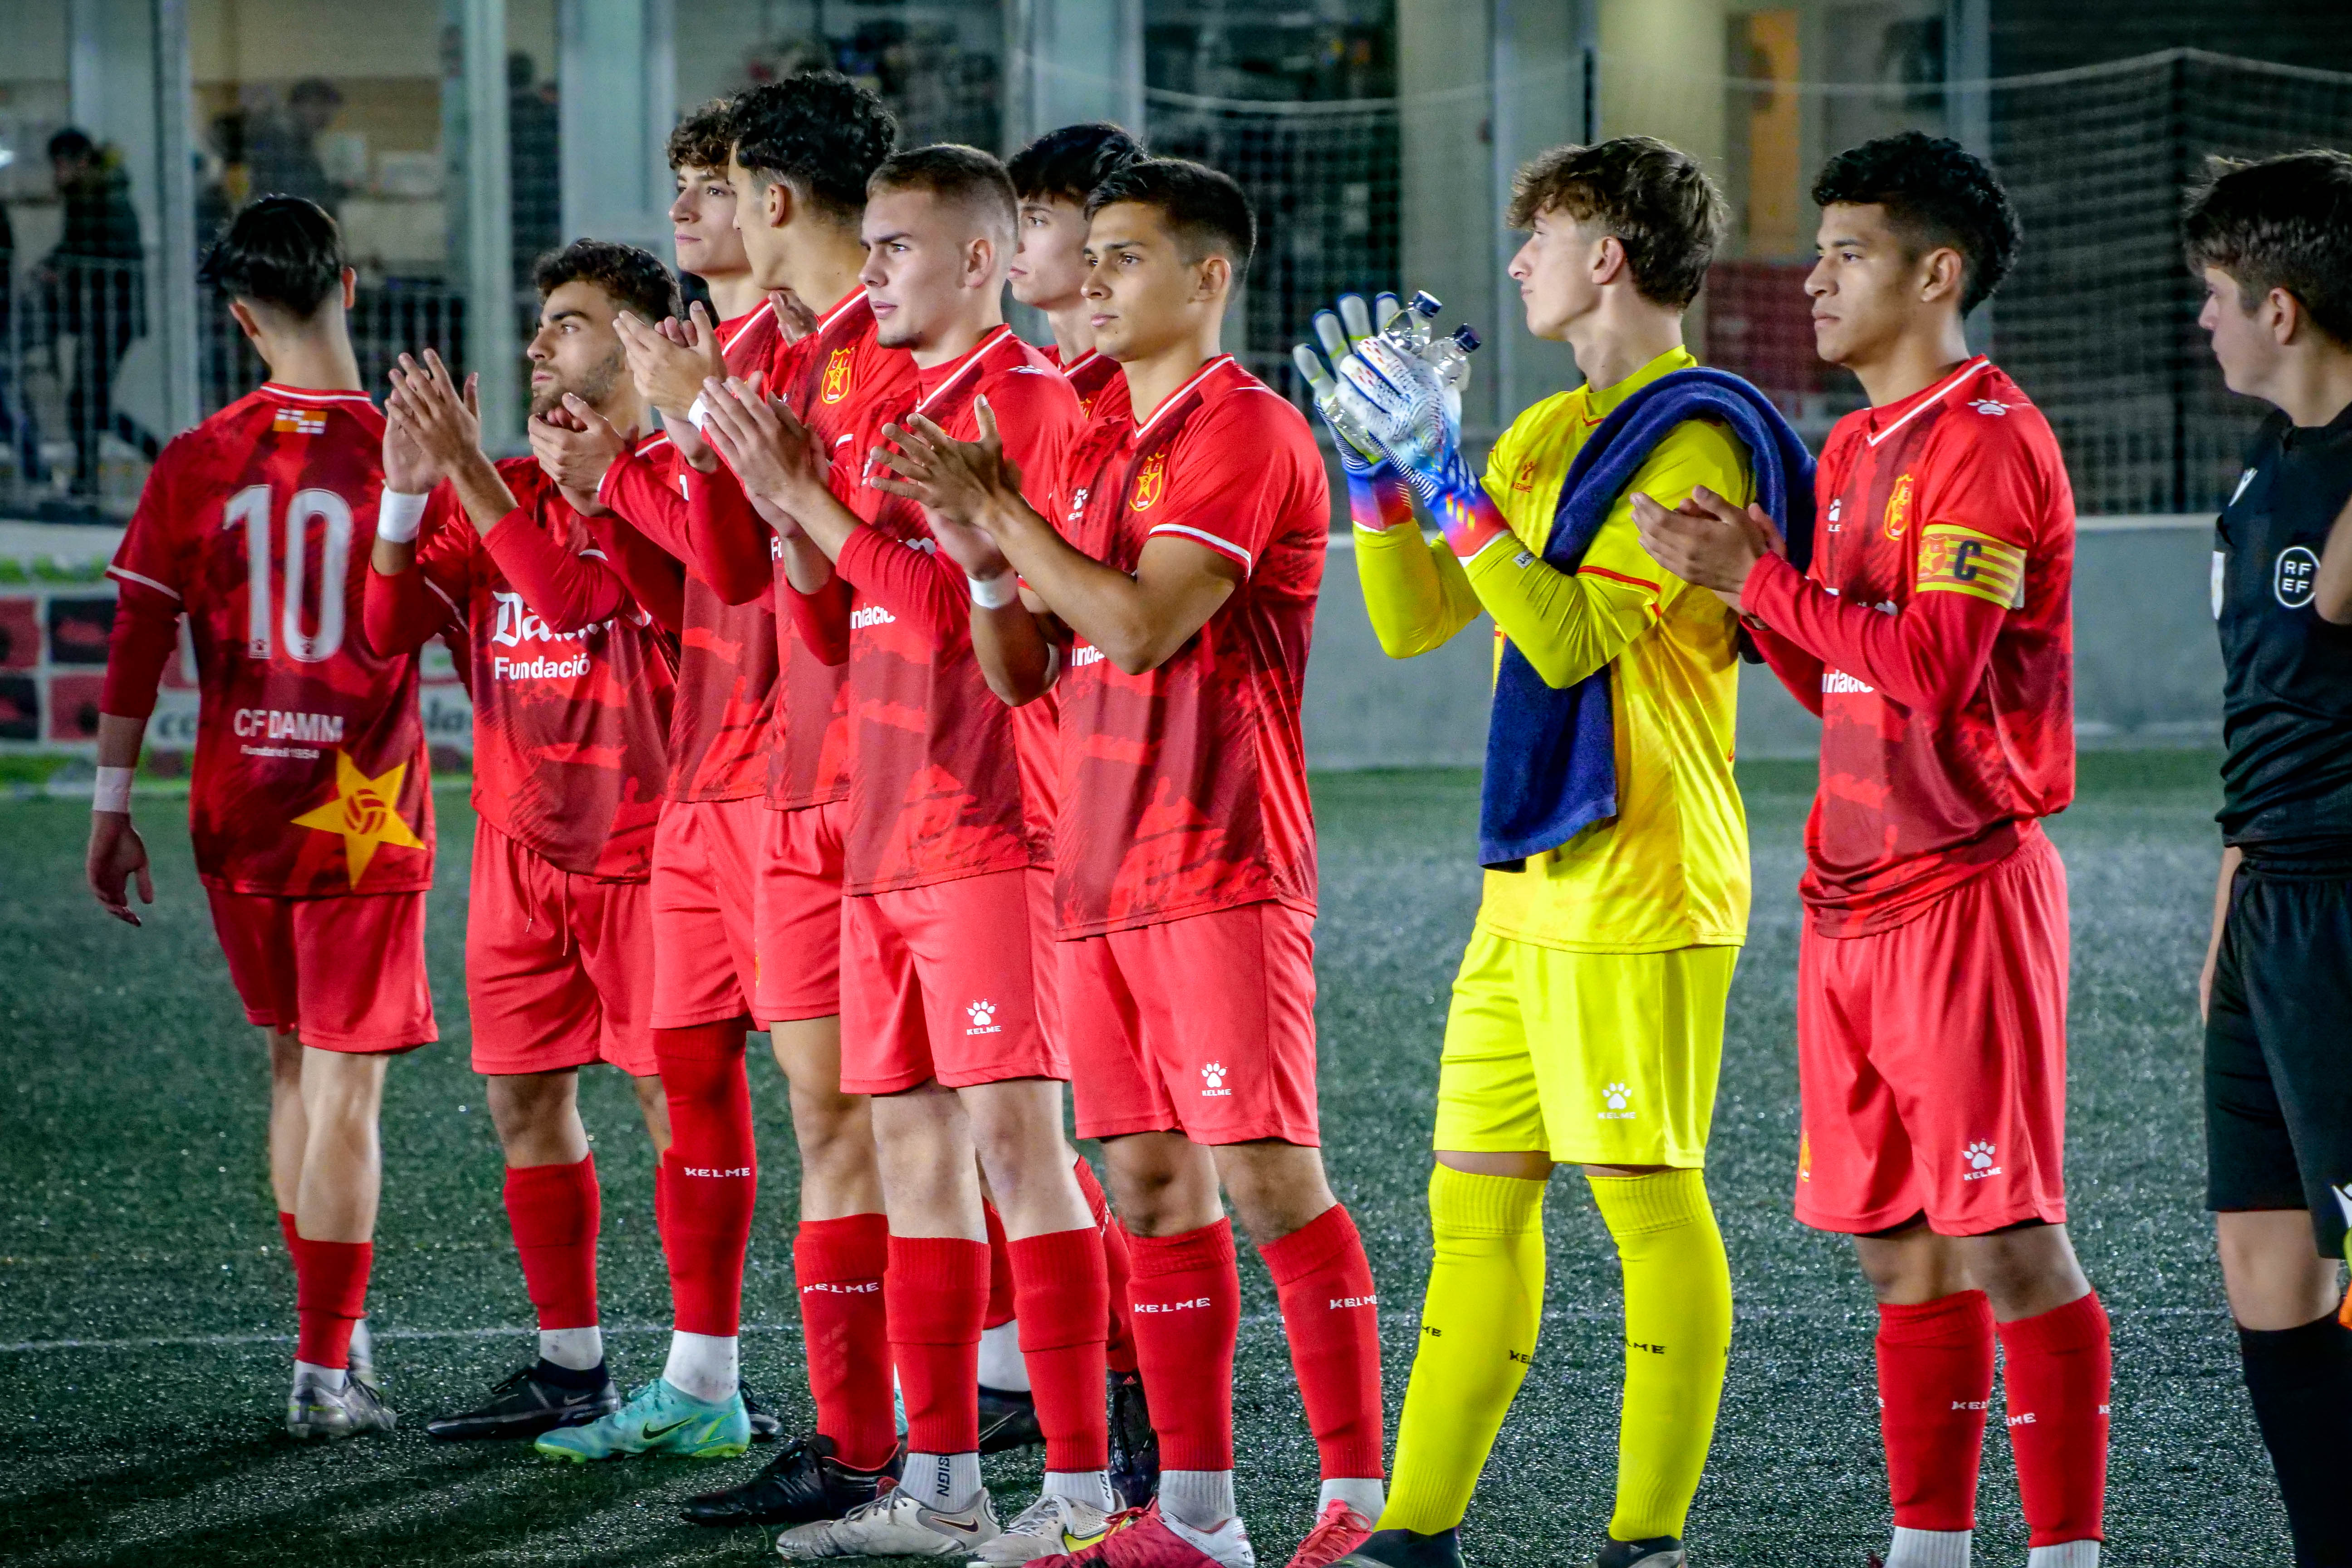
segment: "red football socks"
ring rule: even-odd
[[[657,1175],[656,1205],[668,1261],[677,1331],[728,1338],[739,1333],[742,1279],[757,1184],[757,1163],[744,1051],[745,1022],[739,1018],[686,1028],[654,1031],[656,1058],[672,1123],[674,1143],[662,1156]]]
[[[910,1451],[950,1456],[978,1451],[977,1377],[978,1347],[987,1300],[990,1262],[987,1244],[956,1238],[893,1237],[887,1238],[888,1265],[885,1283],[888,1336],[905,1405]]]
[[[800,1299],[810,1384],[816,1409],[818,1433],[833,1440],[839,1462],[862,1469],[875,1469],[887,1461],[897,1447],[891,1382],[892,1361],[885,1307],[884,1284],[889,1256],[887,1219],[880,1214],[864,1214],[829,1220],[801,1221],[793,1258]]]
[[[278,1217],[285,1245],[289,1265],[295,1268],[299,1280],[299,1237],[296,1217],[293,1214],[284,1211],[278,1211]]]
[[[365,1315],[365,1300],[373,1257],[372,1242],[350,1243],[309,1240],[297,1237],[294,1246],[298,1284],[298,1342],[296,1360],[335,1370],[347,1367],[350,1344],[355,1323]]]
[[[1008,1237],[1000,1213],[992,1202],[983,1198],[982,1208],[990,1256],[990,1274],[988,1301],[983,1320],[983,1329],[995,1329],[1014,1319],[1016,1310],[1014,1280],[1008,1253]]]
[[[601,1217],[601,1194],[592,1154],[574,1163],[509,1168],[505,1175],[504,1200],[529,1293],[542,1331],[593,1327],[598,1323],[597,1251]]]
[[[1309,1425],[1317,1439],[1323,1479],[1375,1479],[1383,1477],[1383,1413],[1376,1291],[1360,1237],[1345,1207],[1336,1205],[1303,1227],[1258,1249],[1275,1280],[1292,1359]]]
[[[1013,1240],[1007,1248],[1015,1286],[1021,1350],[1028,1371],[1039,1424],[1045,1438],[1045,1470],[1076,1474],[1105,1468],[1108,1460],[1104,1367],[1108,1290],[1099,1230],[1088,1226]]]
[[[1895,1526],[1935,1532],[1972,1531],[1984,1431],[1994,1376],[1994,1325],[1988,1298],[1981,1290],[1969,1290],[1917,1305],[1880,1304],[1876,1350],[1882,1426]]]
[[[1221,1219],[1212,1226],[1171,1237],[1131,1237],[1130,1306],[1136,1346],[1164,1469],[1221,1471],[1233,1469],[1233,1370],[1240,1311],[1240,1290],[1230,1221]]]
[[[2095,1292],[2051,1311],[1998,1325],[2004,1353],[2009,1426],[2031,1547],[2103,1539],[2102,1521],[2109,1437],[2109,1405],[2112,1363],[2109,1320]]]
[[[1110,1371],[1125,1374],[1138,1370],[1129,1303],[1129,1281],[1132,1269],[1128,1233],[1110,1210],[1108,1199],[1087,1160],[1082,1155],[1076,1159],[1073,1169],[1101,1237],[1106,1270],[1108,1322],[1107,1331],[1106,1363]]]

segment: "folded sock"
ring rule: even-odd
[[[1027,1237],[1010,1243],[1007,1250],[1015,1289],[1019,1342],[1045,1445],[1045,1468],[1052,1471],[1085,1473],[1104,1469],[1108,1462],[1108,1423],[1104,1390],[1107,1285],[1099,1231],[1091,1226]]]
[[[2003,1348],[2010,1431],[2031,1547],[2057,1547],[2101,1540],[2109,1436],[2109,1403],[2112,1371],[2109,1321],[2094,1292],[2053,1310],[1996,1326]]]
[[[597,1324],[597,1249],[601,1218],[601,1194],[592,1153],[575,1163],[509,1168],[505,1174],[504,1201],[527,1287],[542,1331],[592,1328]]]
[[[986,1243],[955,1238],[893,1237],[888,1237],[888,1266],[885,1285],[889,1341],[906,1410],[909,1450],[938,1458],[978,1453],[977,1348],[986,1305],[989,1261]]]

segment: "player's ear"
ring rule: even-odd
[[[1930,251],[1924,259],[1921,297],[1923,302],[1934,302],[1959,296],[1965,275],[1966,262],[1962,253],[1951,247],[1940,247]]]
[[[1231,259],[1220,254],[1212,253],[1200,263],[1197,272],[1196,299],[1204,301],[1214,301],[1222,304],[1229,298],[1234,276]]]
[[[243,334],[257,347],[261,341],[261,332],[257,320],[249,306],[244,300],[232,299],[230,302],[230,312]]]
[[[341,280],[343,309],[348,311],[355,307],[358,274],[355,268],[348,266],[341,270]]]

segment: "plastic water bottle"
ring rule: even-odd
[[[1464,324],[1447,338],[1439,340],[1420,356],[1434,370],[1441,384],[1450,389],[1459,389],[1466,380],[1469,369],[1469,355],[1480,346],[1482,340],[1475,328]]]
[[[1419,291],[1381,330],[1381,335],[1408,353],[1420,356],[1429,345],[1434,334],[1433,321],[1444,307],[1437,299],[1426,291]]]

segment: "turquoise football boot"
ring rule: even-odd
[[[541,1456],[579,1463],[644,1454],[696,1458],[738,1458],[747,1450],[751,1436],[750,1418],[739,1390],[722,1402],[706,1402],[688,1395],[664,1379],[656,1379],[641,1388],[618,1410],[585,1425],[560,1427],[538,1436],[534,1447]]]

